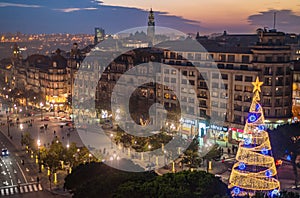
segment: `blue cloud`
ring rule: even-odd
[[[300,16],[295,13],[291,10],[274,10],[270,9],[270,10],[262,12],[258,14],[252,15],[248,17],[248,22],[252,25],[258,27],[266,27],[273,28],[273,22],[274,14],[276,11],[276,28],[282,31],[289,32],[294,32],[299,33],[300,31]]]

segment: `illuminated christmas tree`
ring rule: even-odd
[[[279,194],[280,184],[276,178],[277,172],[272,152],[268,134],[265,130],[263,109],[259,102],[260,98],[261,86],[264,82],[259,82],[258,76],[255,82],[251,82],[254,86],[253,90],[254,94],[244,129],[245,136],[244,140],[240,142],[236,158],[237,162],[233,166],[229,181],[228,187],[231,191],[232,197],[241,197],[246,195],[253,196],[258,191],[265,193],[270,197],[275,197]]]

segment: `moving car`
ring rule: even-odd
[[[9,156],[9,152],[7,148],[3,148],[2,151],[1,155],[2,153],[2,156]]]

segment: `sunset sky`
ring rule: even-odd
[[[156,22],[157,26],[163,26],[173,28],[187,33],[199,31],[201,33],[223,32],[225,30],[231,33],[253,33],[259,27],[267,27],[272,28],[273,24],[273,13],[277,12],[277,23],[276,28],[282,31],[300,33],[300,3],[296,0],[242,0],[244,1],[233,0],[162,0],[73,0],[0,0],[0,32],[13,32],[18,31],[28,33],[49,33],[53,32],[84,33],[92,33],[94,27],[103,27],[107,33],[115,33],[122,30],[139,26],[143,26],[147,24],[147,14],[151,6],[155,12]]]

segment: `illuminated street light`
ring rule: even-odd
[[[92,156],[92,155],[90,152],[88,156],[89,158],[89,164]]]
[[[40,106],[41,114],[41,122],[43,119],[43,113],[42,115],[43,111],[42,110],[43,104],[44,103],[40,102]]]
[[[39,169],[40,174],[41,172],[41,168],[40,155],[40,150],[41,142],[38,138],[37,142],[38,148],[38,157]]]
[[[113,149],[113,141],[112,143],[113,139],[113,134],[111,132],[110,136],[111,140],[111,149]]]
[[[148,147],[149,153],[149,163],[150,161],[150,155],[151,145],[149,143]]]

